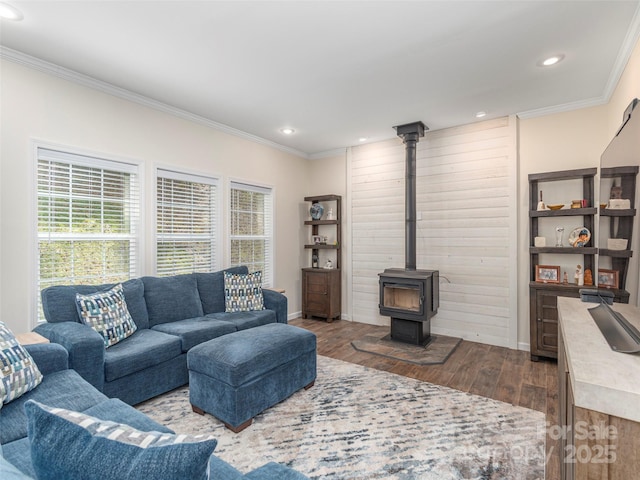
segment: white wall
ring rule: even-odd
[[[286,289],[290,312],[300,312],[300,266],[302,250],[299,204],[308,193],[309,161],[289,153],[228,134],[19,65],[9,61],[1,61],[0,115],[1,122],[0,177],[0,319],[16,332],[29,330],[33,326],[36,261],[35,247],[33,141],[37,140],[92,152],[110,157],[128,158],[141,162],[144,178],[144,253],[141,274],[153,274],[154,170],[158,164],[221,177],[226,189],[229,179],[238,179],[275,187],[275,285]],[[224,265],[228,264],[228,246],[224,245]]]

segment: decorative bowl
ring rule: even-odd
[[[558,210],[564,207],[564,204],[555,204],[551,205],[547,205],[550,210]]]

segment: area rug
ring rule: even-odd
[[[211,416],[192,413],[188,399],[188,387],[180,388],[141,404],[137,408],[159,422],[181,433],[212,433],[219,439],[215,454],[245,473],[269,461],[285,464],[314,479],[355,479],[428,480],[433,479],[532,480],[544,478],[545,450],[545,432],[544,415],[539,412],[401,376],[319,356],[317,382],[308,390],[302,390],[256,417],[252,425],[236,435]]]
[[[357,340],[352,341],[352,346],[357,350],[411,363],[421,365],[441,364],[445,362],[463,339],[451,337],[440,335],[431,335],[431,341],[425,346],[416,345],[398,342],[391,339],[390,334],[383,336],[369,334]]]

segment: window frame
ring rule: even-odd
[[[144,210],[143,206],[144,190],[144,173],[138,160],[62,145],[53,144],[39,141],[32,141],[32,160],[31,165],[33,181],[31,191],[32,205],[29,216],[32,222],[32,230],[30,251],[34,252],[32,269],[33,280],[31,287],[32,308],[29,317],[33,326],[45,321],[41,314],[40,301],[40,291],[50,285],[42,286],[41,271],[41,243],[48,238],[56,238],[63,242],[65,239],[74,240],[93,239],[97,241],[128,239],[130,248],[128,278],[135,278],[141,275],[144,247]],[[133,188],[126,200],[131,218],[129,233],[109,234],[102,232],[98,234],[84,234],[40,232],[40,205],[41,193],[39,175],[41,161],[65,163],[75,167],[108,170],[132,175]],[[54,284],[78,284],[71,276],[66,282]],[[96,285],[100,276],[96,276]],[[101,196],[101,202],[105,198]]]
[[[254,238],[263,238],[267,240],[265,260],[264,261],[265,267],[262,278],[263,286],[269,288],[274,285],[275,273],[275,214],[276,192],[274,186],[259,184],[244,180],[230,180],[228,184],[228,188],[227,192],[228,206],[227,210],[229,218],[227,222],[228,234],[227,243],[229,255],[229,266],[237,265],[232,262],[232,244],[233,240],[238,240]],[[267,195],[268,205],[265,206],[265,218],[267,234],[258,236],[242,236],[234,235],[232,229],[232,217],[234,213],[232,209],[232,195],[234,190],[243,190]]]
[[[159,205],[158,190],[158,182],[159,178],[169,178],[175,180],[179,180],[196,183],[202,183],[211,185],[215,187],[215,191],[212,198],[214,204],[211,213],[212,216],[211,223],[213,231],[209,237],[212,245],[213,252],[209,271],[221,270],[222,247],[221,249],[223,232],[221,227],[224,223],[222,212],[222,182],[218,176],[196,172],[192,172],[184,169],[178,169],[172,166],[166,166],[158,165],[155,167],[154,186],[154,203],[153,220],[154,231],[153,254],[153,268],[154,274],[160,276],[165,274],[158,271],[158,245],[160,240],[158,218],[158,209]],[[187,240],[190,235],[174,235],[177,237],[181,236]],[[164,177],[161,173],[165,173]],[[168,273],[165,275],[172,275]]]

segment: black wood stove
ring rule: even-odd
[[[405,243],[405,268],[390,268],[379,274],[380,298],[379,308],[380,314],[391,317],[391,338],[397,341],[419,345],[427,345],[431,339],[430,330],[430,320],[437,312],[439,304],[439,270],[416,270],[416,146],[420,137],[424,136],[426,127],[421,121],[394,127],[398,135],[404,141],[406,153],[406,176],[405,199],[406,226]]]

